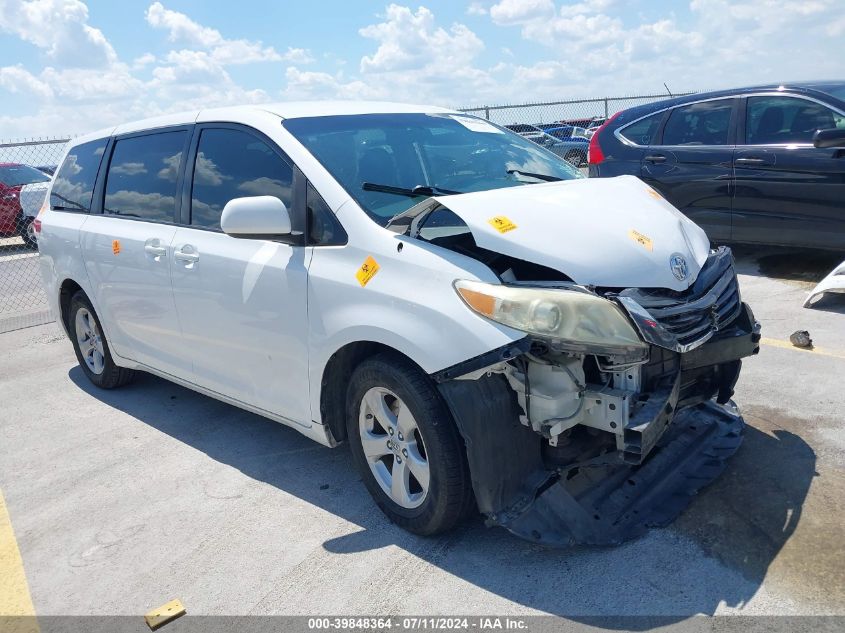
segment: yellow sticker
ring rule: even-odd
[[[648,188],[647,191],[650,195],[656,199],[663,199],[662,195],[658,192],[652,188]]]
[[[356,277],[362,287],[366,286],[369,281],[373,278],[380,268],[378,264],[372,256],[368,256],[356,273]]]
[[[628,234],[630,238],[641,245],[649,251],[653,251],[653,244],[652,239],[644,235],[633,229],[631,229]]]
[[[513,223],[510,219],[505,216],[496,216],[488,220],[488,221],[495,229],[501,233],[505,233],[517,228],[517,225]]]
[[[112,245],[113,253],[114,255],[118,255],[120,253],[121,249],[120,241],[118,240],[113,240]]]

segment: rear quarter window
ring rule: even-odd
[[[71,149],[58,171],[56,175],[51,189],[50,200],[51,209],[61,211],[90,212],[94,187],[104,151],[107,143],[107,139],[101,139],[78,145]]]
[[[627,140],[637,145],[650,145],[663,116],[663,111],[655,114],[648,116],[620,129],[619,134]]]

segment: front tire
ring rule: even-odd
[[[113,361],[106,338],[99,324],[99,319],[85,292],[79,291],[71,298],[68,327],[76,356],[83,371],[93,384],[101,388],[110,389],[122,386],[134,379],[135,371],[117,366]]]
[[[411,532],[422,535],[439,534],[452,528],[465,516],[473,501],[471,482],[463,442],[447,408],[430,379],[407,359],[394,354],[380,354],[364,361],[353,373],[347,396],[347,430],[354,461],[368,490],[379,507],[392,522]]]

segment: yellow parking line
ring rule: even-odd
[[[815,346],[811,349],[797,347],[791,344],[790,342],[777,339],[765,338],[765,337],[760,340],[761,345],[775,347],[813,354],[841,359],[845,359],[845,353],[841,353],[821,348]]]
[[[2,491],[0,491],[0,621],[5,616],[34,616],[35,612],[29,591],[22,560],[14,534]],[[30,624],[34,623],[34,618]]]

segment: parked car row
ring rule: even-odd
[[[557,137],[536,126],[528,124],[511,124],[504,127],[543,147],[577,167],[583,166],[587,164],[588,139],[581,137]]]
[[[26,245],[32,248],[37,246],[37,237],[33,227],[33,222],[44,202],[52,175],[44,170],[49,168],[38,168],[17,163],[0,163],[0,235],[7,236],[20,235]]]

